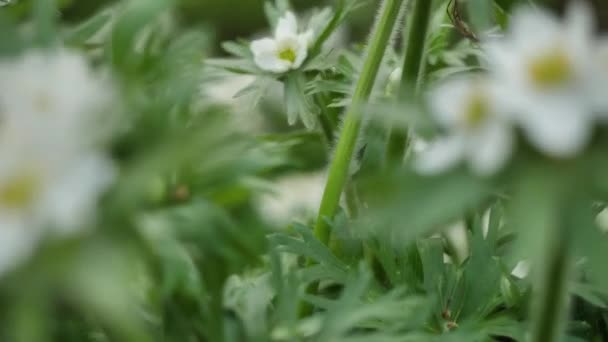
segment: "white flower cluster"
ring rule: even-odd
[[[53,234],[63,235],[73,233],[83,226],[93,211],[99,195],[110,183],[114,176],[114,168],[111,162],[98,146],[103,125],[99,116],[101,107],[110,97],[109,88],[95,77],[82,56],[61,50],[51,52],[35,51],[11,60],[0,60],[0,273],[16,265],[30,254],[41,238]]]
[[[253,41],[250,47],[253,54],[255,63],[260,69],[274,73],[283,73],[300,67],[306,59],[308,55],[308,50],[313,38],[313,31],[309,30],[303,33],[298,33],[298,26],[296,16],[291,12],[287,12],[278,21],[273,38],[265,38]]]
[[[570,158],[582,151],[590,141],[596,123],[604,121],[608,116],[608,96],[604,93],[608,87],[608,40],[595,37],[592,16],[586,4],[575,1],[570,7],[565,20],[561,21],[551,14],[532,8],[521,8],[515,12],[512,18],[510,31],[503,37],[485,42],[482,47],[487,55],[489,73],[485,75],[462,77],[449,80],[432,91],[429,96],[430,106],[436,121],[447,131],[447,136],[433,142],[425,152],[419,155],[416,165],[421,172],[438,173],[465,159],[473,171],[481,175],[489,175],[499,170],[508,161],[513,149],[515,137],[515,128],[520,128],[529,143],[545,155],[555,158]]]

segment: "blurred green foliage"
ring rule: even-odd
[[[46,242],[26,265],[2,278],[0,285],[0,340],[13,342],[76,341],[193,341],[398,341],[402,342],[435,341],[525,341],[530,322],[531,279],[513,276],[512,270],[521,259],[534,259],[546,249],[552,221],[580,233],[572,237],[574,254],[579,257],[571,283],[572,315],[565,327],[564,342],[608,341],[608,278],[605,270],[606,236],[597,229],[593,216],[608,203],[604,136],[600,135],[591,151],[577,159],[564,162],[544,159],[525,146],[511,169],[492,180],[479,179],[460,169],[434,177],[422,177],[404,168],[382,169],[387,117],[425,137],[437,133],[422,103],[396,104],[387,85],[390,73],[401,64],[403,50],[401,42],[389,47],[367,111],[375,114],[366,124],[352,169],[353,188],[362,214],[358,217],[345,208],[330,224],[334,232],[333,245],[327,246],[315,239],[307,222],[276,226],[258,205],[280,176],[323,170],[330,158],[343,107],[350,105],[351,90],[362,65],[362,45],[375,15],[377,2],[364,3],[360,8],[335,7],[355,2],[292,1],[299,13],[324,4],[333,9],[328,17],[349,26],[352,33],[342,49],[320,48],[303,70],[285,77],[267,75],[253,65],[246,39],[268,29],[263,0],[205,0],[60,1],[58,11],[44,6],[34,18],[31,6],[51,4],[42,0],[25,0],[0,11],[0,27],[6,28],[0,47],[2,57],[17,55],[43,40],[58,41],[87,55],[94,66],[115,76],[118,98],[115,111],[120,114],[121,126],[109,150],[120,167],[120,179],[102,201],[95,229],[79,238]],[[425,51],[423,86],[457,73],[481,70],[479,46],[455,30],[446,13],[447,1],[436,1]],[[233,107],[204,93],[235,74],[253,76]],[[484,14],[504,25],[515,1],[497,0],[492,8],[483,6],[464,11],[464,19],[474,27],[488,18],[470,18]],[[458,221],[463,237],[460,245],[442,229]],[[298,317],[302,300],[316,307],[312,316]],[[290,126],[285,123],[291,114],[308,123]],[[305,292],[310,283],[318,285],[316,293]],[[332,119],[317,126],[320,114]],[[253,118],[260,119],[262,128],[254,127]],[[331,34],[338,28],[326,23]]]

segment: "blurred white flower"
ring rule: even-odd
[[[308,56],[308,49],[314,33],[310,30],[303,33],[298,33],[297,19],[292,12],[287,12],[278,21],[273,38],[267,38],[256,40],[251,43],[251,51],[253,52],[255,62],[260,69],[276,73],[283,73],[289,70],[299,68]]]
[[[432,142],[416,155],[415,166],[420,173],[431,174],[438,173],[452,167],[462,160],[466,160],[473,171],[481,175],[489,175],[497,171],[506,163],[512,152],[513,138],[512,128],[506,116],[497,104],[494,85],[484,78],[478,77],[471,78],[456,78],[449,80],[430,92],[429,101],[433,115],[438,123],[446,132],[446,136]]]
[[[593,99],[595,108],[601,116],[602,120],[608,118],[608,96],[606,96],[606,89],[608,86],[608,35],[607,37],[603,37],[597,41],[593,55],[595,59],[594,68],[594,82],[590,82],[589,92],[593,95]]]
[[[114,178],[114,167],[98,146],[101,128],[99,116],[102,102],[108,100],[108,91],[105,85],[93,76],[82,56],[63,51],[56,51],[52,53],[33,52],[14,60],[0,62],[0,157],[0,273],[13,266],[29,255],[39,239],[49,234],[64,234],[73,233],[83,226],[92,213],[98,197]]]
[[[593,108],[588,85],[593,74],[592,57],[594,40],[593,35],[593,23],[589,8],[580,1],[574,1],[563,23],[549,13],[534,8],[521,8],[515,12],[512,18],[510,32],[502,39],[486,42],[485,49],[488,55],[488,61],[497,83],[502,86],[501,100],[503,106],[508,107],[533,145],[546,154],[556,157],[569,157],[582,150],[590,139],[594,122]]]
[[[262,196],[258,202],[263,216],[269,219],[274,225],[279,226],[285,225],[297,220],[306,220],[315,216],[324,190],[326,178],[325,172],[319,172],[290,175],[278,179],[272,193]]]

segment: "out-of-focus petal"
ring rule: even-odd
[[[462,160],[465,147],[465,137],[458,135],[452,135],[435,141],[430,143],[425,150],[417,155],[414,163],[414,167],[420,174],[431,175],[438,174],[447,170],[453,167]]]
[[[254,60],[256,64],[260,69],[276,73],[281,73],[289,70],[289,63],[280,59],[278,55],[278,48],[276,40],[268,38],[258,40],[251,42],[251,50],[254,55]]]
[[[276,27],[275,34],[275,38],[278,40],[291,36],[297,36],[297,30],[298,32],[297,24],[297,20],[295,16],[292,12],[288,11],[279,19]]]
[[[525,134],[532,144],[541,151],[552,157],[563,158],[571,157],[580,152],[587,144],[591,138],[594,124],[591,114],[586,106],[582,105],[574,98],[565,98],[560,101],[556,100],[533,103],[528,104],[528,111],[526,117],[522,116],[521,124]]]
[[[490,175],[498,171],[504,166],[511,156],[513,147],[514,139],[512,129],[508,124],[497,120],[493,120],[482,129],[475,131],[468,142],[469,144],[467,152],[470,165],[473,171],[477,174],[485,176]]]

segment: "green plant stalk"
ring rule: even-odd
[[[568,286],[571,267],[570,262],[570,239],[567,235],[567,227],[560,227],[560,229],[554,229],[548,237],[548,245],[545,249],[542,266],[538,271],[540,272],[534,294],[536,301],[532,308],[532,327],[531,342],[556,342],[560,340],[564,327],[564,322],[566,318],[568,309],[569,295]]]
[[[318,55],[321,51],[323,44],[329,39],[331,35],[339,25],[340,19],[339,21],[339,16],[335,16],[328,24],[326,28],[322,31],[320,36],[315,43],[311,49],[310,56],[314,56]],[[339,12],[343,11],[346,5],[346,0],[339,0],[335,10]]]
[[[326,220],[333,218],[339,207],[340,198],[348,178],[350,166],[361,126],[361,108],[369,98],[379,69],[399,15],[404,0],[384,0],[380,14],[374,28],[361,74],[357,82],[352,99],[352,103],[345,115],[344,123],[332,162],[330,166],[328,178],[322,199],[314,231],[314,236],[327,245],[330,237],[330,228]]]
[[[424,54],[429,24],[432,12],[432,0],[416,0],[414,6],[408,38],[402,73],[401,81],[398,96],[403,99],[412,96],[417,92],[419,79],[424,63]],[[387,150],[387,162],[392,163],[399,164],[403,159],[407,143],[407,132],[400,127],[393,126],[389,134]]]

